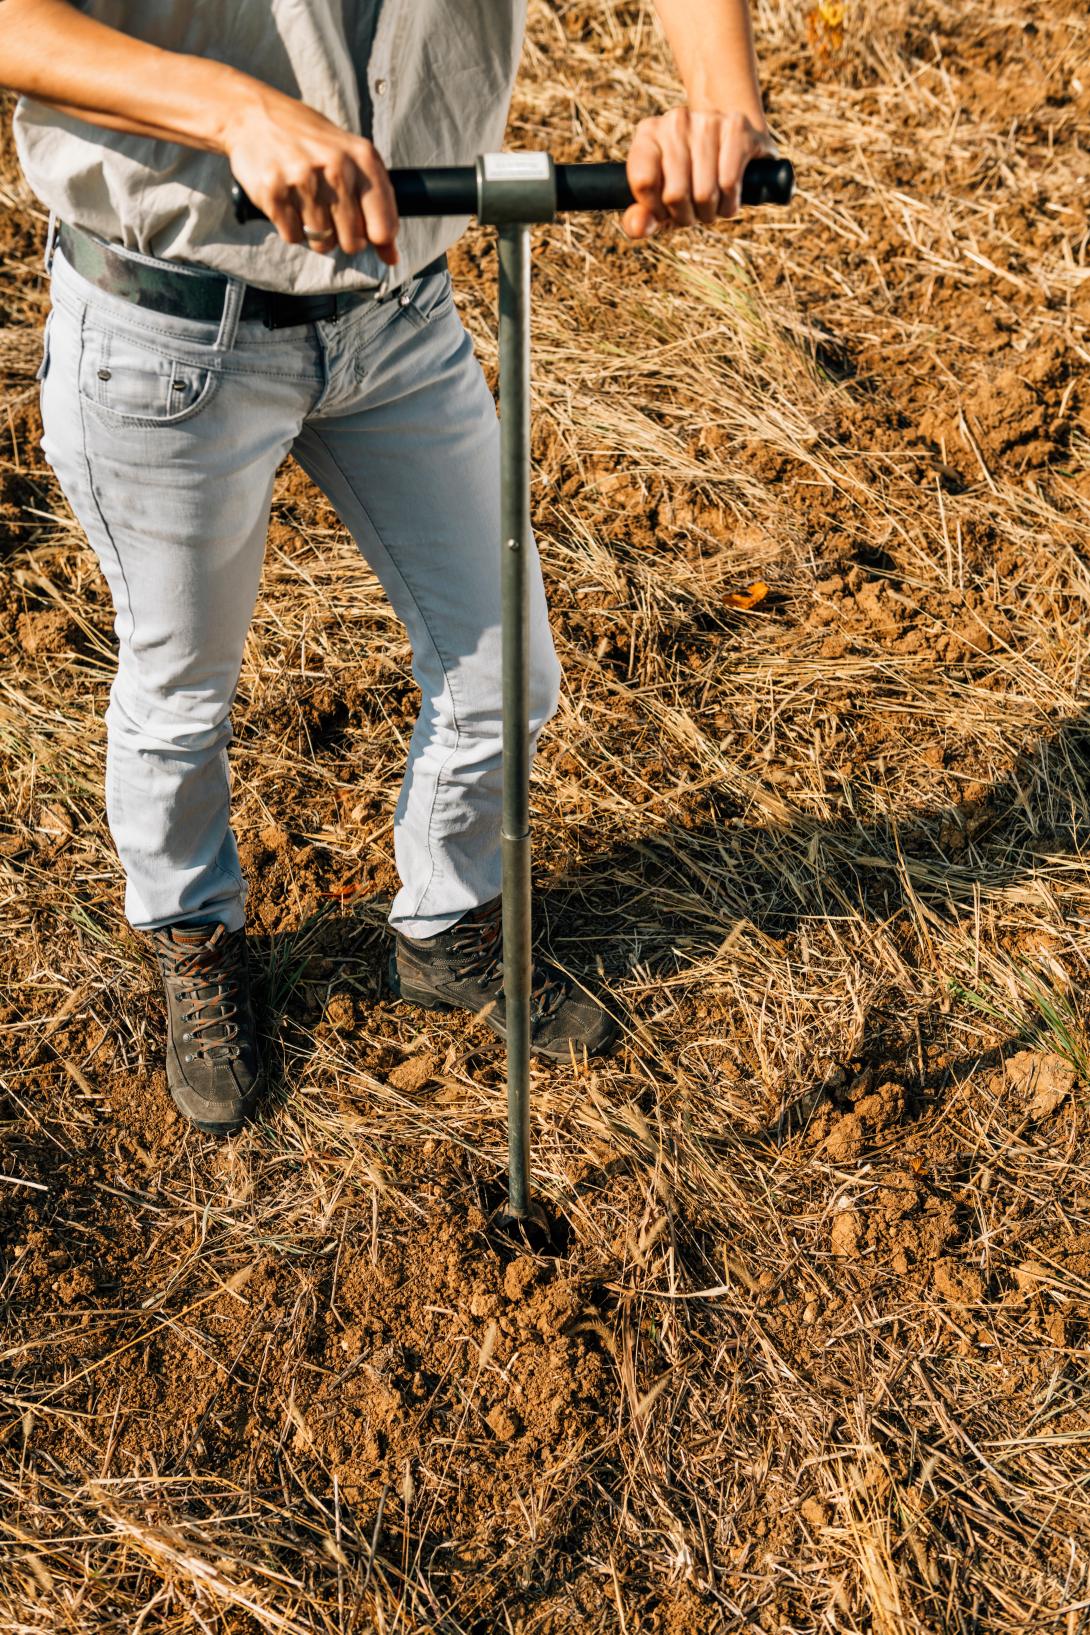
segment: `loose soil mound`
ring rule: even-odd
[[[388,992],[385,914],[395,888],[390,823],[415,702],[404,636],[330,509],[290,464],[278,477],[266,573],[235,712],[234,791],[272,1085],[254,1126],[224,1145],[182,1126],[164,1093],[162,1011],[145,949],[127,927],[100,799],[113,620],[104,583],[40,456],[35,384],[43,220],[0,150],[0,711],[5,938],[0,953],[0,1628],[23,1632],[579,1632],[1077,1630],[1089,1599],[1085,1365],[1090,1266],[1088,1075],[1090,480],[1087,18],[1064,0],[1007,13],[983,6],[868,4],[837,29],[789,8],[757,8],[772,114],[804,186],[793,209],[630,249],[610,225],[579,220],[539,232],[535,265],[535,515],[567,686],[539,758],[533,790],[540,938],[626,1018],[624,1045],[609,1064],[534,1068],[534,1170],[556,1234],[537,1250],[499,1230],[505,1154],[503,1059],[483,1024],[411,1011]],[[580,159],[620,150],[633,120],[673,94],[645,9],[605,2],[593,7],[536,4],[510,142]],[[486,234],[470,233],[454,257],[461,309],[494,379],[494,259]]]

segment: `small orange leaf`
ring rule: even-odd
[[[725,599],[727,606],[739,610],[751,610],[764,600],[769,595],[769,587],[764,581],[758,581],[751,584],[745,591],[728,593]]]
[[[333,885],[331,889],[320,894],[325,898],[340,901],[347,901],[364,889],[360,882],[348,881],[337,885]]]

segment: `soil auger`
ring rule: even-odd
[[[503,751],[502,898],[509,1146],[507,1222],[524,1236],[529,1228],[548,1238],[548,1223],[530,1191],[531,934],[532,916],[529,784],[530,780],[527,545],[530,539],[530,228],[572,211],[621,211],[634,201],[623,163],[557,164],[544,152],[483,154],[473,166],[390,170],[390,177],[400,216],[472,216],[497,229],[499,260],[499,380],[501,443],[501,535],[500,540]],[[787,160],[764,158],[752,160],[744,173],[741,198],[743,205],[788,204],[794,191],[793,169]],[[237,185],[233,191],[236,218],[242,223],[263,217]]]

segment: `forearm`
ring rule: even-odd
[[[226,156],[234,174],[287,241],[354,255],[371,243],[386,262],[396,262],[397,210],[386,171],[372,143],[338,127],[314,109],[241,71],[210,59],[164,50],[85,16],[64,0],[0,0],[0,84],[50,106],[107,129],[172,141]]]
[[[766,129],[748,0],[655,0],[655,7],[678,66],[690,109],[695,112],[742,112],[757,129]]]
[[[259,83],[220,63],[163,50],[85,16],[63,0],[0,0],[0,81],[4,86],[105,128],[171,140],[208,151],[225,151],[228,111],[261,94]]]

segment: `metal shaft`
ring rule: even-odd
[[[529,623],[527,561],[530,539],[530,266],[528,225],[513,222],[499,227],[499,325],[501,461],[501,592],[503,753],[502,882],[505,1007],[506,1011],[509,1154],[509,1214],[523,1220],[530,1214],[530,1114],[529,1097],[531,957],[531,850],[529,816]]]

